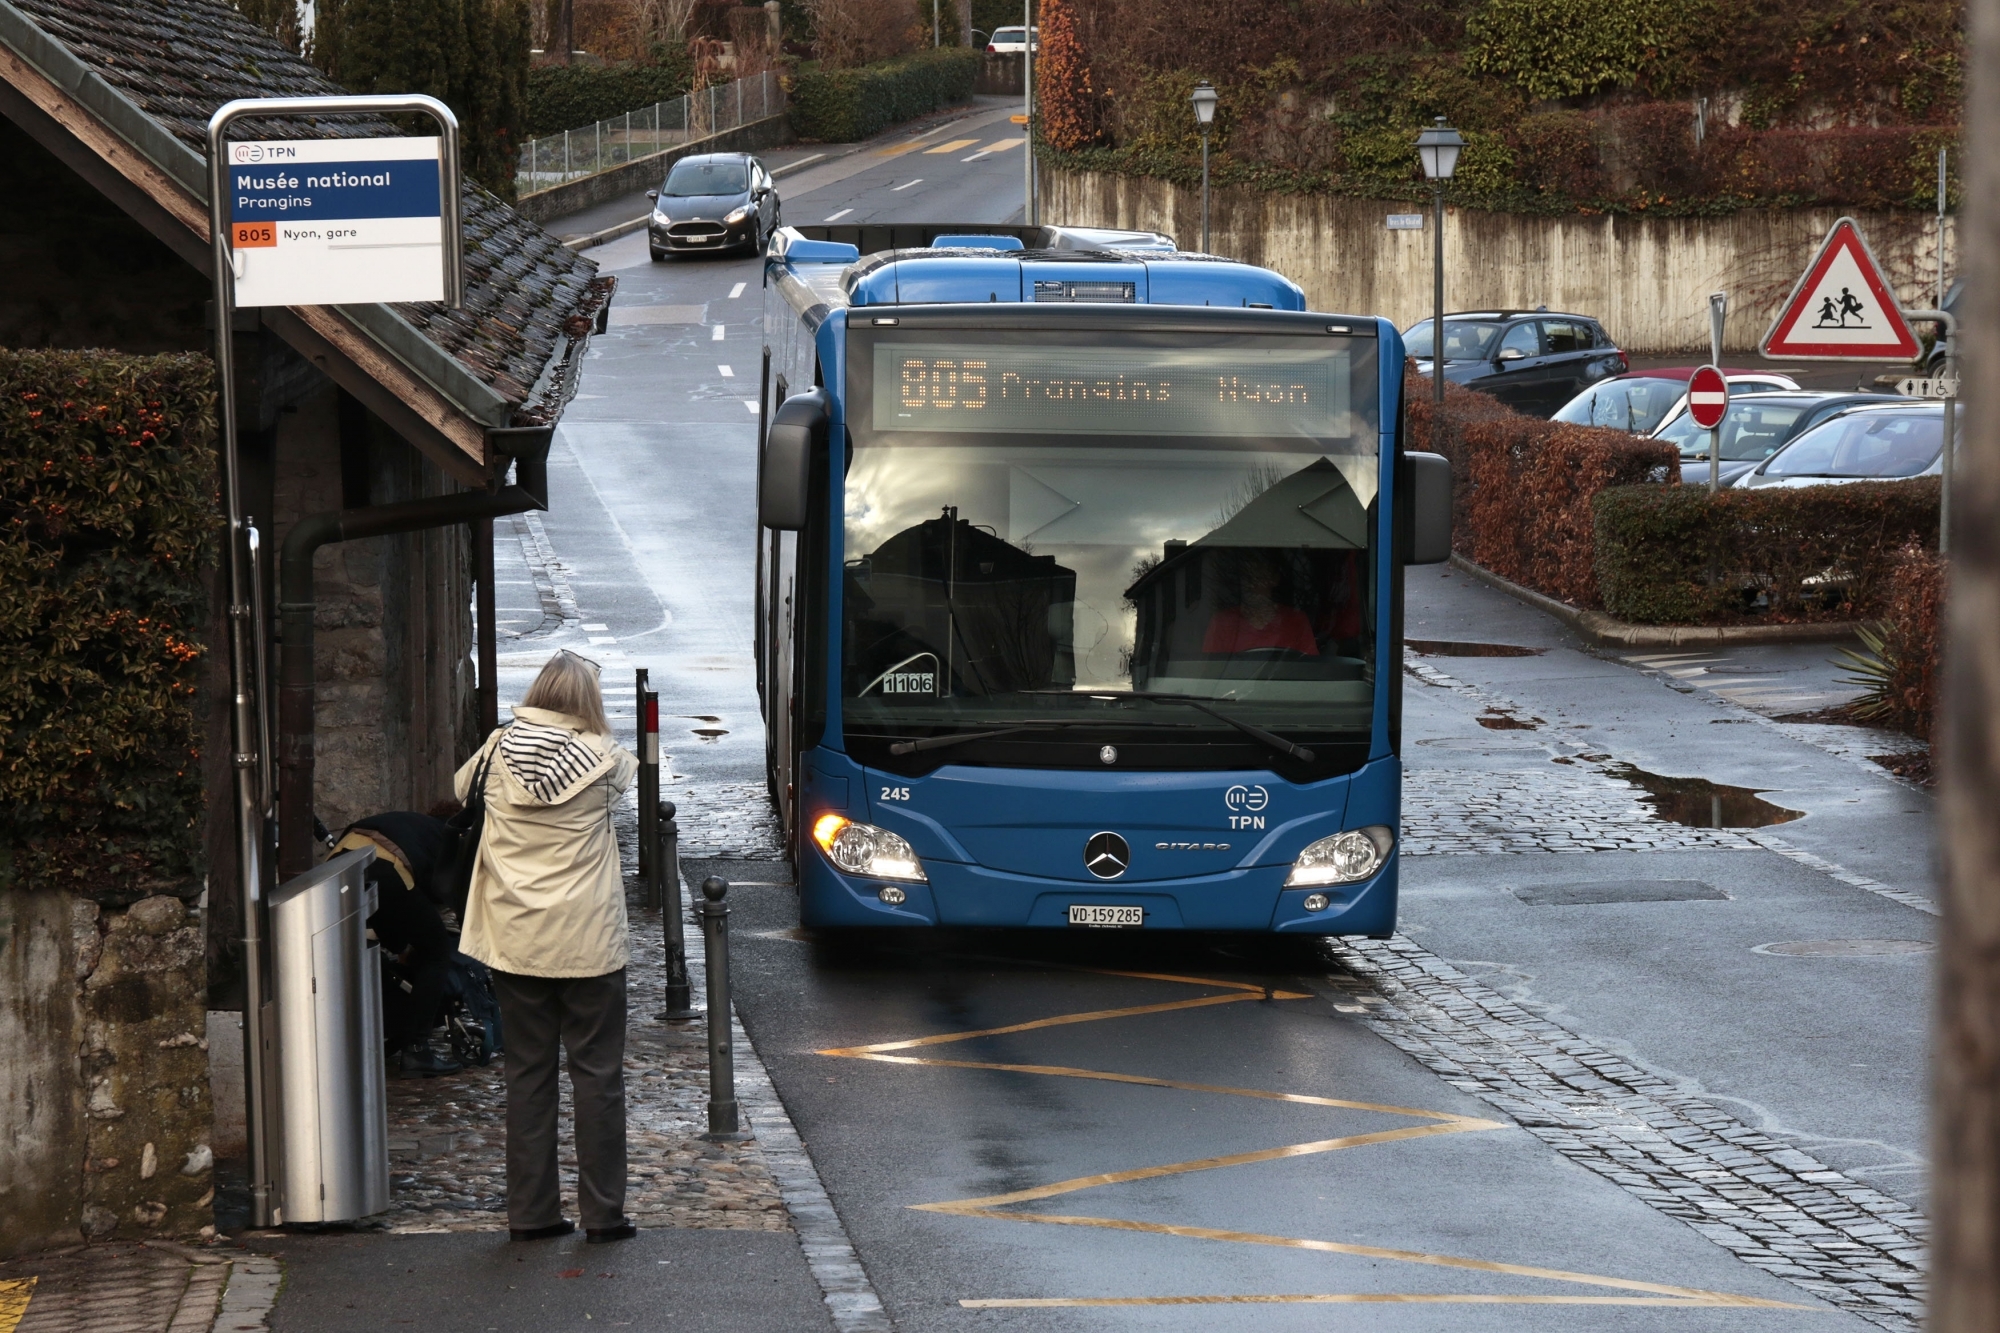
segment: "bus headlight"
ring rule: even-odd
[[[838,868],[851,875],[915,882],[927,882],[927,875],[910,844],[899,835],[872,825],[851,821],[842,816],[829,813],[819,817],[812,829],[813,839]]]
[[[1385,826],[1372,826],[1361,830],[1343,832],[1316,841],[1305,848],[1295,862],[1286,882],[1286,887],[1324,886],[1358,882],[1374,874],[1384,863],[1393,845],[1393,832]]]

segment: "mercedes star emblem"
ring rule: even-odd
[[[1114,832],[1099,832],[1089,839],[1084,850],[1085,867],[1097,878],[1109,880],[1121,876],[1130,864],[1130,849],[1125,839]]]
[[[1105,745],[1100,748],[1099,755],[1101,762],[1107,765],[1115,764],[1118,756],[1117,748],[1110,745]]]

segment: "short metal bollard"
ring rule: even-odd
[[[677,845],[678,829],[674,802],[658,802],[656,827],[658,839],[654,864],[659,870],[656,880],[654,900],[661,904],[667,977],[665,989],[665,1008],[655,1018],[660,1021],[686,1021],[700,1016],[700,1011],[692,1008],[691,986],[686,962],[685,925],[681,901]]]
[[[740,1115],[734,1087],[728,935],[728,909],[724,900],[729,885],[721,877],[712,876],[704,880],[701,887],[704,900],[700,905],[705,942],[708,1015],[707,1027],[710,1069],[709,1138],[740,1135]]]
[[[637,686],[636,695],[638,754],[640,761],[637,778],[639,827],[638,872],[656,890],[659,882],[656,876],[658,847],[655,813],[660,794],[660,754],[657,693],[648,689],[648,671],[638,668],[635,672]],[[658,908],[662,900],[655,891],[650,905]]]

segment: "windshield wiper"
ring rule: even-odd
[[[889,749],[891,754],[900,756],[927,750],[945,748],[969,742],[1028,732],[1079,727],[1103,727],[1107,720],[1100,718],[1038,720],[986,731],[948,734],[892,743]],[[1113,723],[1120,726],[1173,726],[1181,724],[1150,722],[1139,720]]]
[[[1040,694],[1079,694],[1087,697],[1128,698],[1179,704],[1197,709],[1252,738],[1291,757],[1310,764],[1315,758],[1314,752],[1253,724],[1222,712],[1195,696],[1152,692],[1086,689],[1073,691],[1025,691]]]

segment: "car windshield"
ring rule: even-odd
[[[1668,378],[1634,378],[1609,381],[1597,385],[1574,398],[1555,415],[1554,420],[1575,424],[1613,428],[1643,434],[1652,432],[1685,392],[1685,381]]]
[[[1761,401],[1758,394],[1731,401],[1721,427],[1720,458],[1726,461],[1761,461],[1779,450],[1811,403],[1792,401]],[[1684,410],[1658,432],[1657,438],[1673,442],[1681,456],[1707,458],[1710,432],[1699,427]]]
[[[1935,409],[1927,411],[1858,412],[1837,418],[1807,431],[1766,466],[1765,476],[1892,478],[1917,476],[1937,461],[1942,449],[1942,412]]]
[[[849,740],[942,736],[1041,721],[1110,717],[1176,739],[1234,732],[1200,711],[1132,692],[1188,696],[1292,739],[1366,737],[1372,722],[1378,429],[1373,340],[1237,338],[1215,347],[1186,347],[1187,337],[1107,347],[1105,333],[1054,340],[1047,335],[884,336],[856,361],[855,442],[845,484],[842,704]],[[976,746],[957,746],[952,759],[976,762]]]
[[[701,162],[684,160],[673,167],[666,180],[661,194],[668,197],[702,197],[742,194],[747,188],[747,166],[739,162]]]
[[[1505,326],[1502,322],[1482,320],[1458,320],[1447,318],[1445,322],[1445,360],[1489,360]],[[1426,320],[1413,326],[1403,334],[1407,355],[1427,359],[1433,356],[1432,321]]]

